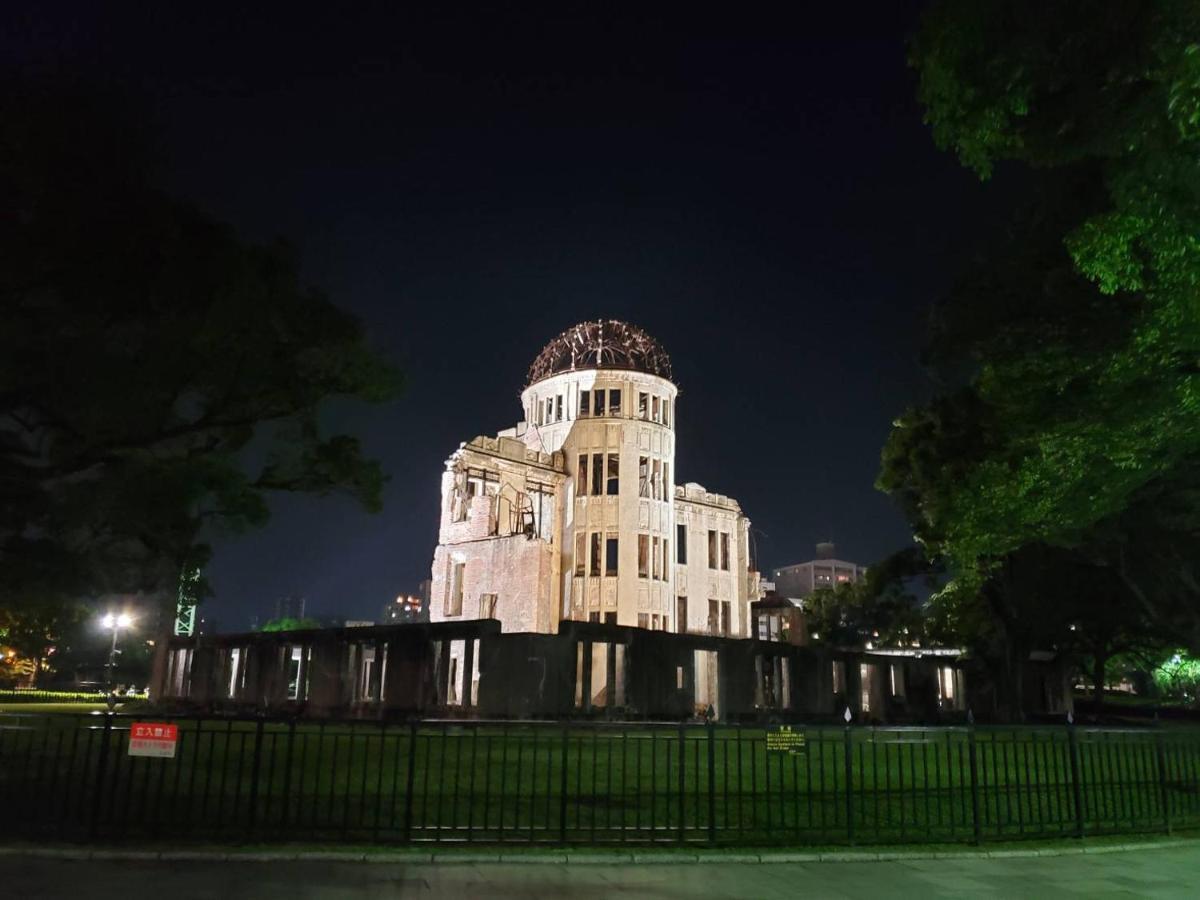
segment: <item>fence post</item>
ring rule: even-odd
[[[1158,775],[1160,794],[1160,800],[1163,811],[1163,823],[1165,832],[1171,835],[1172,829],[1170,812],[1166,760],[1163,734],[1159,731],[1155,736],[1156,767],[1158,771]]]
[[[1073,800],[1076,823],[1076,837],[1081,839],[1084,835],[1084,821],[1081,782],[1081,770],[1079,758],[1079,749],[1073,715],[1068,713],[1067,722],[1070,764],[1071,770]]]
[[[677,778],[678,800],[678,841],[682,844],[685,840],[685,787],[686,783],[685,772],[686,748],[686,726],[682,721],[678,727],[679,746],[678,757],[678,774]]]
[[[852,783],[853,773],[851,728],[850,724],[852,715],[848,705],[844,714],[845,723],[843,745],[844,749],[845,797],[845,809],[848,841],[852,846],[854,843],[854,828],[852,798]]]
[[[560,823],[560,843],[566,844],[567,838],[567,809],[569,742],[569,726],[564,723],[562,731],[560,763],[560,801],[559,805]],[[607,762],[611,769],[611,759]]]
[[[971,793],[973,833],[973,843],[977,845],[981,844],[981,821],[980,814],[977,746],[976,730],[972,711],[968,709],[968,741]]]
[[[289,815],[289,803],[291,787],[291,773],[295,736],[296,721],[294,717],[289,721],[288,732],[288,739],[285,757],[284,781],[282,803],[281,824],[286,831]]]
[[[416,751],[418,723],[417,719],[411,719],[410,724],[410,730],[408,754],[408,765],[406,779],[406,785],[404,819],[404,843],[411,843],[411,838],[413,807],[413,795],[415,780]]]
[[[707,758],[708,780],[708,838],[710,846],[716,844],[716,827],[715,814],[716,810],[715,781],[715,727],[713,722],[710,718],[707,725]]]
[[[95,788],[89,826],[89,838],[94,839],[97,833],[100,809],[102,803],[105,784],[106,770],[112,726],[113,713],[109,711],[104,717],[104,724],[95,779]]]
[[[256,813],[261,762],[261,753],[264,725],[264,720],[260,716],[256,723],[256,727],[253,754],[249,803],[249,834],[253,834],[256,822]]]

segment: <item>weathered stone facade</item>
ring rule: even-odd
[[[749,637],[749,603],[757,598],[758,581],[749,550],[749,522],[735,501],[694,484],[675,486],[675,445],[678,390],[669,379],[670,362],[655,340],[629,325],[609,321],[582,324],[555,339],[535,361],[522,401],[525,420],[494,438],[480,437],[462,445],[448,460],[442,483],[441,525],[432,568],[431,620],[437,622],[483,618],[499,620],[504,632],[554,633],[560,619],[736,637]]]

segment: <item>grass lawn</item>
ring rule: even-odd
[[[977,729],[973,738],[963,729],[852,729],[804,728],[805,747],[797,754],[768,750],[765,728],[680,728],[673,726],[427,724],[420,727],[363,723],[329,725],[180,720],[178,756],[167,760],[128,757],[126,719],[116,719],[102,768],[103,720],[96,716],[0,717],[0,799],[14,822],[49,835],[212,840],[441,841],[609,843],[703,841],[742,845],[811,845],[970,841],[977,821],[983,839],[1071,836],[1077,828],[1073,772],[1079,772],[1079,802],[1086,833],[1162,831],[1168,811],[1174,826],[1200,822],[1200,734],[1193,732],[1108,732],[1079,729],[1074,759],[1066,728]]]

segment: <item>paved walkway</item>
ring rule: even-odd
[[[857,898],[904,897],[1196,897],[1200,889],[1200,845],[1182,847],[1046,857],[917,859],[865,862],[774,863],[715,863],[579,865],[522,863],[355,863],[307,860],[270,862],[114,860],[75,860],[18,856],[0,857],[0,892],[7,897],[112,900],[140,897],[194,900],[299,900],[309,898],[493,898],[590,900],[605,897],[687,900],[694,898],[731,898],[761,900],[802,897]]]

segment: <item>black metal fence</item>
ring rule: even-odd
[[[1106,730],[1069,727],[875,728],[796,727],[789,733],[759,726],[453,721],[390,723],[181,718],[175,759],[130,757],[128,716],[0,715],[0,828],[7,837],[122,840],[579,843],[828,844],[989,840],[1149,831],[1200,825],[1200,731]]]

